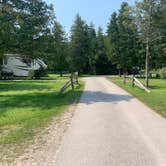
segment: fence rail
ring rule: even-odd
[[[67,88],[71,86],[72,90],[74,90],[74,84],[78,84],[79,83],[78,80],[78,72],[75,72],[71,74],[70,78],[64,85],[61,89],[60,88],[59,94],[65,93],[64,92]]]
[[[145,84],[141,83],[134,75],[132,76],[124,76],[124,84],[126,84],[126,78],[128,77],[132,79],[132,87],[136,87],[135,86],[139,87],[139,88],[144,90],[149,93],[150,93],[150,90],[143,85]]]

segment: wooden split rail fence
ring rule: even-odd
[[[71,74],[70,78],[64,85],[60,90],[59,94],[65,93],[64,92],[67,88],[71,86],[72,90],[74,90],[74,84],[78,84],[79,83],[78,80],[78,72],[75,72]]]
[[[126,84],[126,78],[128,77],[132,79],[132,87],[134,88],[136,86],[144,90],[149,93],[150,93],[150,90],[143,85],[143,83],[141,83],[134,75],[132,76],[124,76],[124,84]]]

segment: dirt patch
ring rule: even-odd
[[[77,104],[73,104],[73,105],[69,107],[68,111],[65,112],[58,117],[54,118],[46,128],[40,129],[40,133],[38,130],[38,134],[33,138],[35,139],[31,140],[25,142],[18,145],[13,145],[15,146],[10,147],[10,145],[0,146],[0,149],[2,149],[0,156],[0,166],[38,166],[36,165],[44,166],[48,165],[46,166],[52,165],[55,161],[55,155],[61,142],[63,136],[65,132],[68,128],[72,119],[76,105]]]
[[[23,127],[16,125],[8,125],[10,126],[6,126],[0,127],[0,137],[2,138],[7,136],[11,131],[15,131],[20,129]]]

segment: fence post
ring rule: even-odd
[[[134,89],[135,84],[134,83],[134,74],[132,77],[132,86]]]
[[[124,84],[126,84],[126,74],[124,74]]]
[[[71,84],[72,90],[74,90],[74,86],[73,79],[73,72],[70,77]]]
[[[78,80],[78,72],[74,73],[76,74],[76,83],[78,84],[79,83]]]

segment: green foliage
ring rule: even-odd
[[[120,62],[119,64],[120,66],[123,70],[126,69],[130,68],[135,65],[134,62],[137,59],[136,54],[136,43],[137,31],[136,26],[134,21],[134,17],[133,17],[131,8],[126,2],[122,3],[121,8],[119,11],[118,19],[119,35],[119,48]]]
[[[119,61],[120,61],[119,50],[119,29],[117,19],[118,21],[117,14],[115,11],[111,16],[110,22],[109,23],[107,27],[107,47],[108,53],[112,62],[113,63],[117,65],[118,65]]]
[[[166,79],[166,67],[164,68],[163,68],[159,70],[159,74],[160,78],[165,79]]]
[[[54,20],[54,25],[51,36],[49,37],[51,38],[50,45],[50,50],[48,50],[50,56],[46,57],[49,68],[49,70],[56,72],[59,72],[61,75],[62,76],[63,71],[65,71],[69,70],[68,65],[68,61],[67,59],[69,54],[68,51],[68,43],[65,32],[64,31],[62,26],[59,22],[55,21]]]
[[[14,30],[15,15],[15,11],[14,13],[11,3],[10,5],[8,1],[6,1],[2,0],[4,1],[0,2],[0,57],[2,57],[4,53],[5,52],[10,50],[12,48],[10,47],[12,43],[14,38],[12,37],[14,36],[10,34],[13,34]]]
[[[71,65],[72,70],[79,71],[79,73],[84,74],[109,74],[113,71],[112,69],[113,67],[108,56],[105,43],[105,36],[104,36],[101,28],[100,27],[96,36],[96,32],[92,23],[91,24],[90,26],[85,23],[79,15],[77,15],[71,31],[72,32],[71,37],[71,46],[70,44],[71,50]]]
[[[147,1],[143,0],[144,1],[140,1],[136,2],[136,9],[137,16],[136,18],[139,32],[141,40],[145,43],[148,39],[149,40],[150,52],[150,65],[152,69],[155,69],[160,68],[166,65],[166,56],[165,45],[166,37],[165,39],[166,33],[166,22],[165,18],[166,14],[166,1],[164,0],[151,0]]]
[[[87,63],[86,63],[88,59],[87,58],[87,50],[89,50],[88,45],[88,31],[86,23],[82,19],[79,15],[77,15],[74,23],[71,30],[71,52],[72,66],[72,70],[78,71],[80,73],[85,73],[87,68]]]
[[[88,56],[88,60],[87,65],[88,63],[87,67],[88,65],[87,69],[88,67],[88,73],[91,74],[96,74],[96,62],[97,46],[97,37],[95,29],[93,23],[91,23],[89,27],[88,25],[88,39],[89,37],[88,42],[88,46],[89,44],[88,49],[89,47],[88,53],[89,51]]]
[[[41,68],[42,69],[36,70],[34,72],[34,78],[36,79],[40,79],[42,77],[47,76],[47,73],[45,69]]]
[[[132,67],[137,65],[138,63],[137,50],[137,31],[135,22],[131,7],[127,4],[129,3],[124,2],[123,4],[122,2],[121,8],[119,11],[118,15],[114,12],[111,17],[110,21],[107,28],[107,37],[108,42],[107,49],[110,56],[111,61],[117,66],[117,69],[122,69],[125,71],[132,68]]]
[[[103,31],[101,27],[99,27],[97,37],[97,45],[96,60],[96,74],[100,75],[109,74],[110,70],[108,69],[111,68],[111,64],[108,57],[105,44],[104,40],[105,38],[103,34]]]
[[[134,67],[138,66],[143,70],[145,67],[145,52],[147,37],[149,38],[150,54],[149,56],[151,69],[158,69],[166,66],[166,0],[161,0],[137,1],[135,6],[132,8],[127,2],[123,2],[119,11],[113,13],[107,27],[107,34],[97,33],[92,22],[89,26],[78,14],[76,17],[71,29],[71,36],[68,40],[61,24],[56,20],[53,5],[49,5],[43,0],[28,0],[30,1],[20,0],[14,1],[0,0],[0,60],[2,59],[5,53],[15,53],[23,55],[28,58],[34,59],[37,58],[43,58],[48,65],[48,70],[60,73],[61,76],[64,71],[79,71],[79,73],[88,74],[103,74],[109,73],[113,74],[117,73],[117,69],[125,72],[130,71]]]
[[[32,0],[26,1],[22,0],[14,1],[10,1],[2,0],[0,3],[0,56],[4,54],[5,53],[16,53],[21,54],[27,56],[31,58],[41,57],[44,51],[45,47],[43,47],[47,41],[46,40],[45,41],[43,36],[47,34],[50,30],[49,26],[51,25],[54,18],[55,17],[51,14],[53,13],[53,9],[51,5],[49,7],[44,1],[40,0]]]

